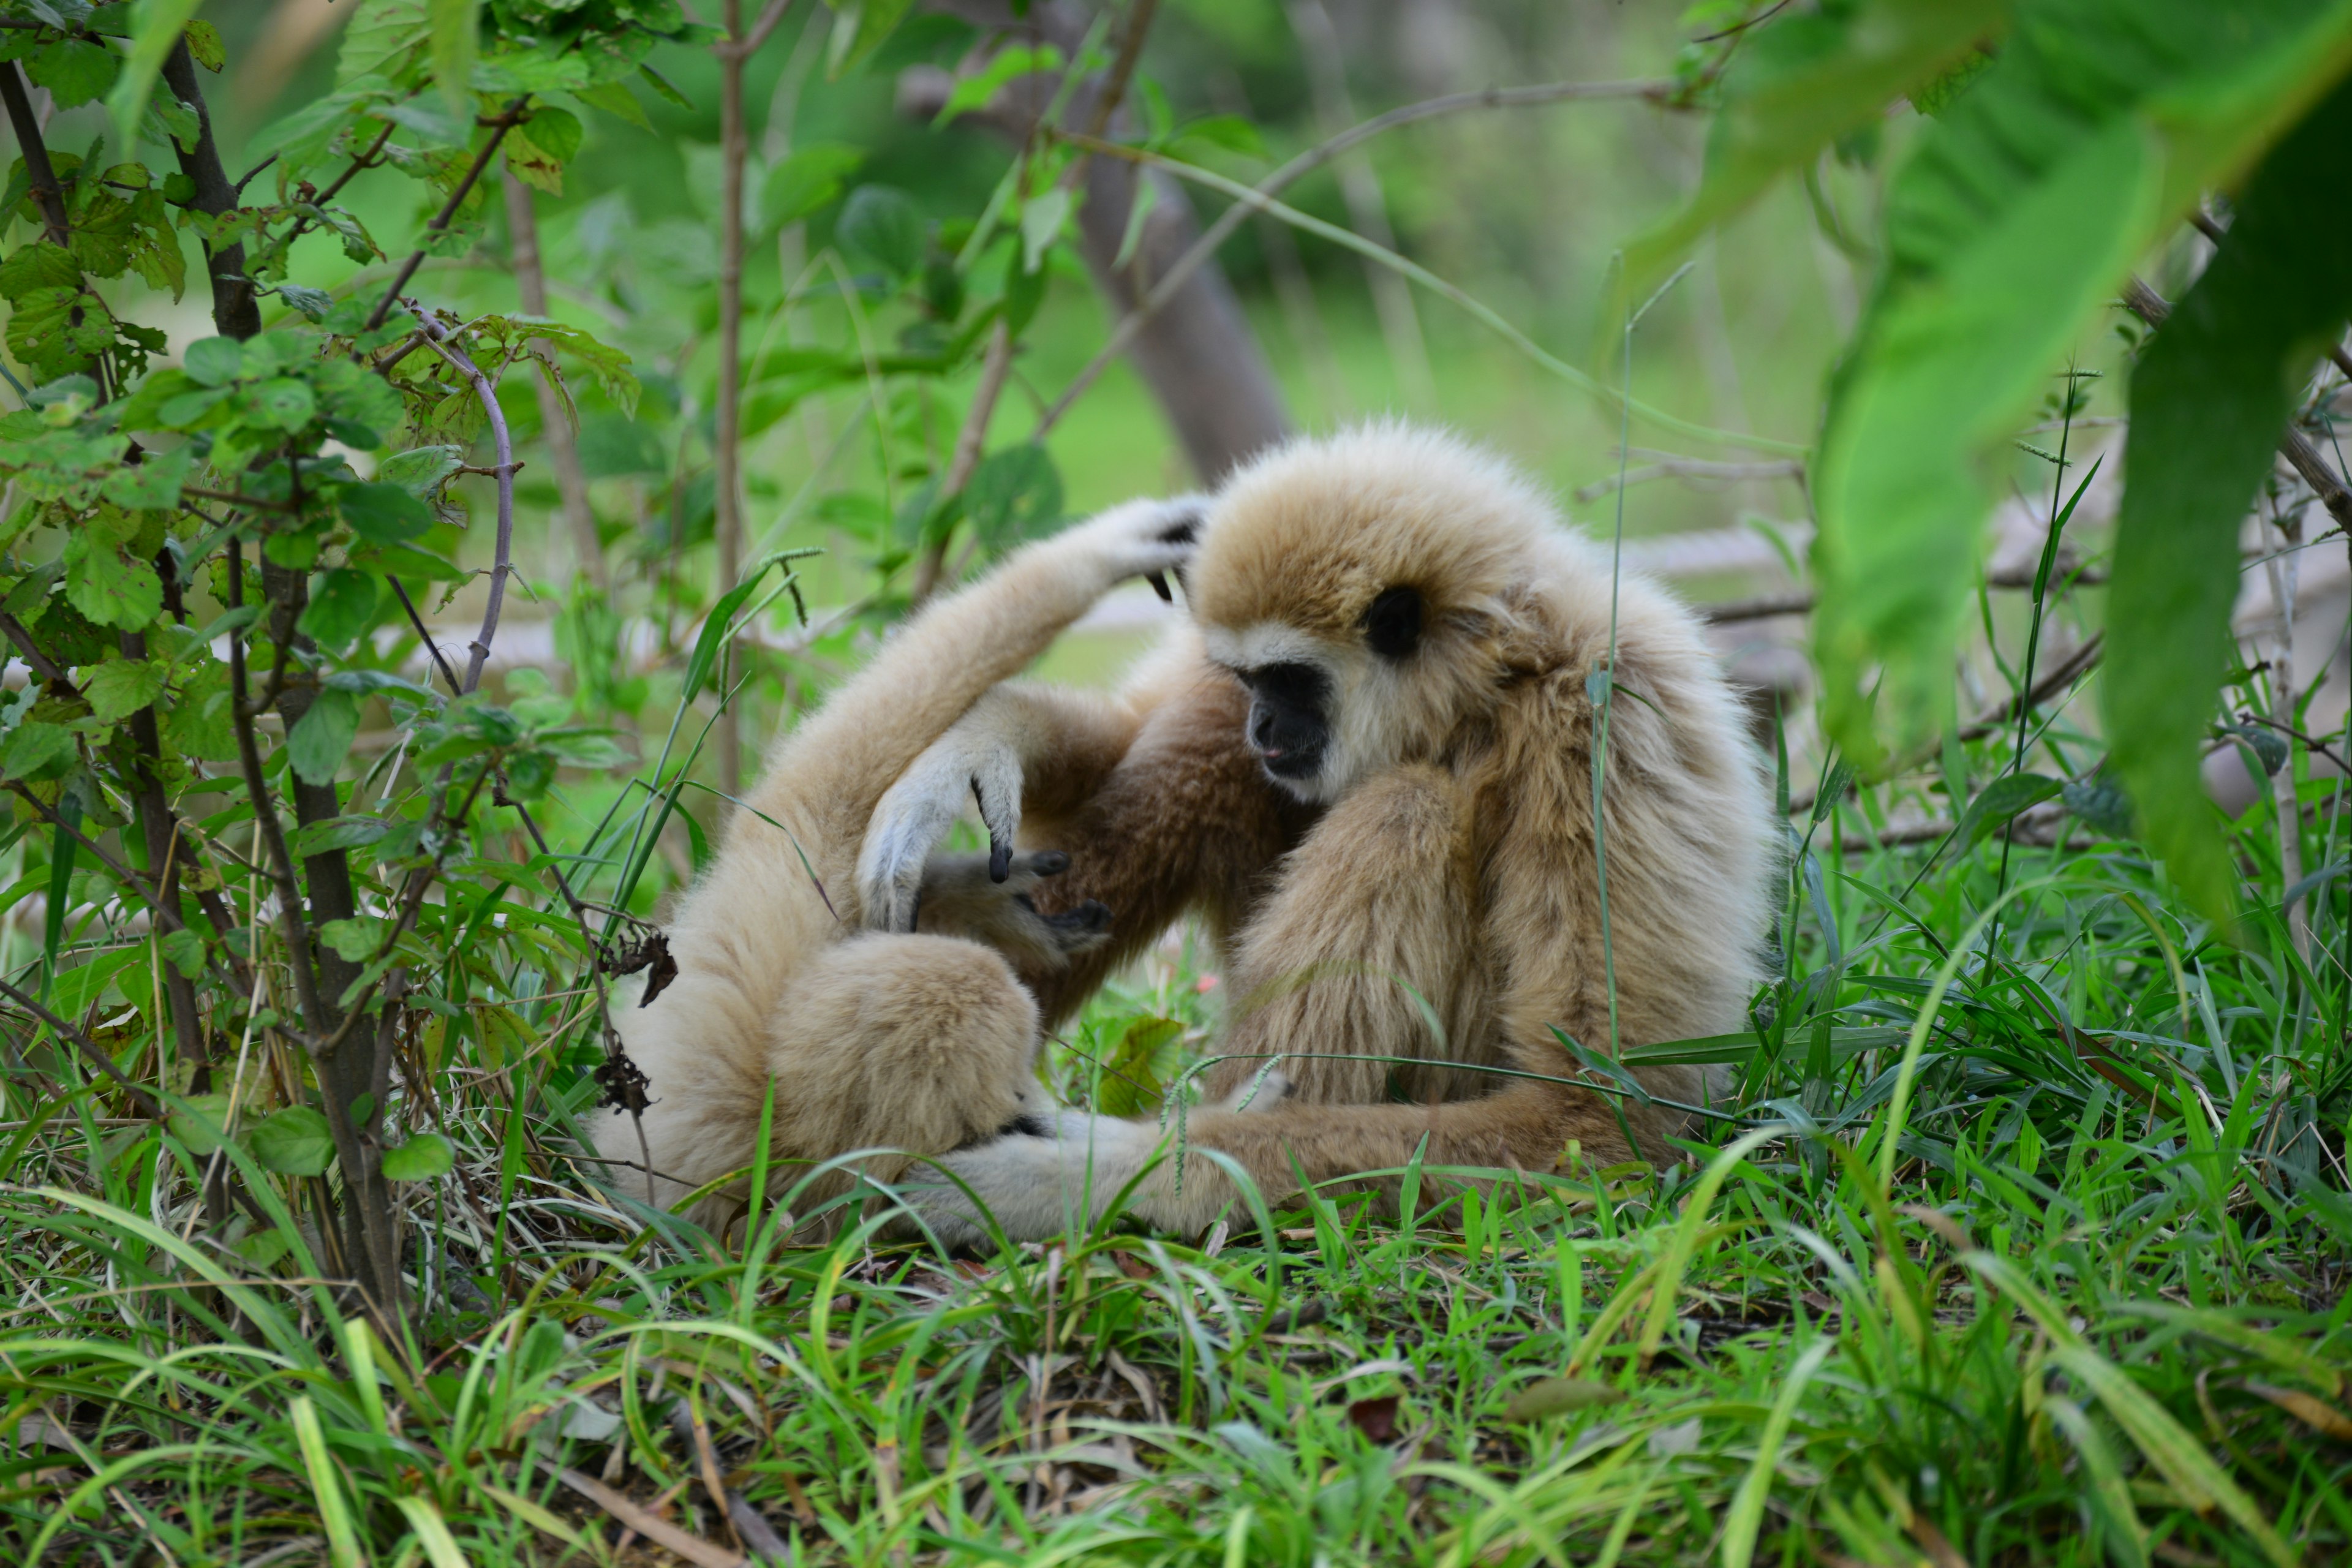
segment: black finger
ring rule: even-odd
[[[1164,574],[1158,572],[1153,572],[1146,574],[1146,580],[1160,599],[1164,603],[1173,603],[1173,595]]]
[[[1076,932],[1097,933],[1110,930],[1112,913],[1108,906],[1099,900],[1088,900],[1066,911],[1044,917],[1045,923],[1058,930]]]
[[[1051,878],[1064,873],[1069,868],[1070,860],[1067,853],[1057,851],[1045,851],[1034,854],[1029,859],[1028,868],[1034,874],[1042,878]]]
[[[991,845],[989,872],[992,882],[1002,883],[1009,878],[1013,852],[1013,844],[998,836],[991,811],[983,795],[979,778],[975,774],[971,781],[972,795],[989,831]]]
[[[921,897],[921,889],[919,885],[908,902],[907,921],[902,934],[915,932],[919,923]]]

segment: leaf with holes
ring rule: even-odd
[[[155,660],[117,658],[107,662],[88,672],[83,689],[96,718],[111,724],[153,704],[165,689],[165,667]]]

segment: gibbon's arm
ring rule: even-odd
[[[989,689],[1018,672],[1108,589],[1128,577],[1179,569],[1190,554],[1202,503],[1194,498],[1129,502],[1021,550],[981,582],[930,607],[892,638],[865,668],[834,694],[819,712],[782,739],[770,755],[766,777],[748,803],[772,817],[816,814],[821,842],[856,844],[885,790]]]

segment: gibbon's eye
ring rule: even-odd
[[[1375,653],[1391,660],[1406,658],[1417,650],[1422,633],[1423,609],[1420,593],[1414,587],[1400,585],[1386,589],[1374,599],[1366,613],[1363,620],[1368,644]]]

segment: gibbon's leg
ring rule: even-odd
[[[716,1052],[678,1050],[647,1065],[659,1097],[643,1117],[659,1203],[673,1204],[693,1188],[752,1163],[762,1110],[773,1082],[772,1154],[785,1161],[814,1161],[865,1148],[903,1151],[858,1162],[877,1180],[896,1180],[917,1155],[938,1155],[1020,1125],[1041,1126],[1046,1101],[1032,1070],[1039,1037],[1035,1004],[998,954],[971,942],[937,936],[856,935],[814,955],[788,986],[755,1066]],[[722,1223],[745,1198],[740,1181],[697,1205],[693,1217],[708,1226]],[[849,1185],[848,1174],[822,1178],[799,1203],[803,1207]],[[769,1191],[781,1196],[802,1179],[804,1169],[788,1165],[772,1172]],[[625,1136],[600,1142],[607,1153],[632,1159]]]
[[[1295,1190],[1294,1152],[1311,1181],[1404,1163],[1425,1135],[1433,1137],[1429,1162],[1507,1165],[1513,1146],[1542,1147],[1545,1133],[1496,1137],[1513,1118],[1462,1117],[1502,1103],[1496,1097],[1457,1107],[1386,1106],[1394,1058],[1483,1058],[1482,1041],[1441,1039],[1428,1020],[1474,1013],[1464,989],[1475,985],[1471,910],[1475,893],[1467,794],[1442,769],[1412,763],[1372,777],[1332,808],[1282,866],[1279,886],[1253,917],[1235,958],[1234,1018],[1206,1087],[1226,1108],[1191,1112],[1181,1129],[1188,1144],[1235,1156],[1272,1200]],[[945,1162],[1018,1238],[1052,1233],[1075,1215],[1097,1215],[1160,1153],[1160,1127],[1066,1111],[1055,1118],[1051,1135],[1015,1134],[957,1153]],[[1194,1152],[1185,1161],[1180,1192],[1172,1158],[1144,1176],[1134,1211],[1149,1222],[1183,1230],[1208,1223],[1234,1194],[1230,1181],[1214,1163]],[[944,1235],[971,1221],[960,1192],[927,1185],[922,1201]],[[1333,1060],[1338,1054],[1389,1059]],[[1556,1147],[1536,1163],[1548,1169]]]
[[[1395,1059],[1490,1060],[1482,1039],[1450,1037],[1466,1016],[1465,988],[1475,988],[1475,954],[1470,951],[1476,898],[1470,797],[1447,773],[1428,764],[1407,764],[1372,777],[1335,805],[1281,865],[1278,884],[1244,927],[1230,967],[1226,1019],[1217,1046],[1223,1057],[1204,1079],[1212,1100],[1234,1094],[1270,1061],[1278,1065],[1298,1104],[1374,1104],[1399,1098],[1420,1101],[1486,1094],[1492,1081]]]

